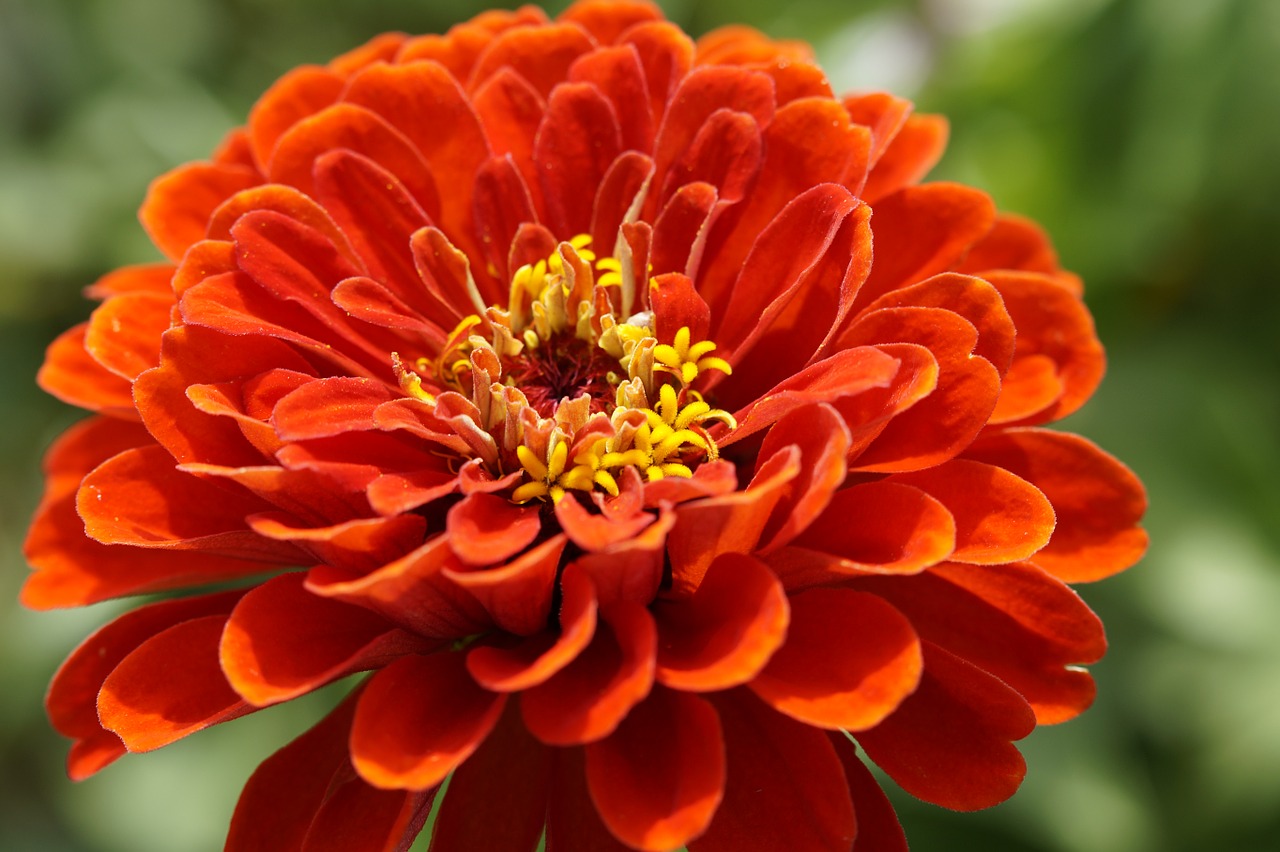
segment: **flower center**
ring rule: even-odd
[[[567,490],[602,491],[616,496],[628,468],[651,482],[666,476],[691,476],[698,463],[718,458],[718,448],[709,431],[719,423],[731,430],[737,426],[729,412],[713,408],[691,385],[706,371],[732,372],[728,363],[712,354],[717,346],[711,341],[692,341],[689,328],[680,328],[670,343],[659,344],[650,312],[631,314],[636,274],[617,258],[597,258],[583,234],[561,245],[550,258],[520,268],[512,277],[508,307],[491,306],[462,320],[434,359],[418,358],[410,369],[393,353],[393,364],[402,389],[436,420],[445,419],[493,478],[524,473],[509,495],[514,502],[562,499]]]

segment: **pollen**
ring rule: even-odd
[[[509,494],[513,503],[560,502],[569,491],[596,492],[618,497],[622,472],[631,467],[646,481],[692,476],[698,465],[720,457],[710,430],[732,431],[737,425],[730,412],[716,408],[692,387],[711,370],[730,375],[730,363],[713,354],[718,346],[712,340],[693,340],[690,327],[681,327],[669,344],[659,344],[652,312],[625,313],[626,282],[638,279],[629,259],[597,256],[589,235],[579,235],[559,245],[549,257],[521,266],[511,275],[506,306],[493,305],[460,321],[432,357],[418,357],[409,368],[394,354],[392,368],[405,395],[440,408],[496,479],[518,470],[523,477]],[[444,390],[432,394],[428,383]]]

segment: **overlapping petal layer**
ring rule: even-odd
[[[549,849],[905,849],[902,830],[851,741],[910,793],[956,810],[988,806],[1011,796],[1026,769],[1013,743],[1034,728],[1082,713],[1094,695],[1086,665],[1106,649],[1100,623],[1065,583],[1099,579],[1131,565],[1144,549],[1142,487],[1127,468],[1084,439],[1042,428],[1080,407],[1100,381],[1104,359],[1076,278],[1061,269],[1045,235],[967,186],[919,183],[941,153],[947,125],[884,93],[836,99],[805,46],[730,27],[693,42],[646,1],[583,0],[552,22],[538,9],[487,13],[442,35],[382,37],[326,65],[297,68],[275,83],[209,161],[182,167],[153,182],[140,218],[169,263],[120,269],[89,289],[103,304],[51,345],[39,381],[51,394],[96,413],[48,451],[46,492],[28,537],[25,603],[41,609],[226,583],[235,590],[146,603],[92,635],[56,675],[47,704],[56,729],[75,740],[68,769],[85,778],[128,751],[144,751],[358,672],[373,671],[328,718],[265,761],[243,791],[227,850],[404,849],[413,841],[447,778],[430,848],[533,850],[544,832]]]

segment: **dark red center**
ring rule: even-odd
[[[576,398],[584,393],[591,397],[591,411],[608,411],[614,406],[615,386],[608,381],[607,374],[621,372],[620,364],[601,349],[571,334],[559,334],[534,349],[527,349],[504,364],[507,374],[518,389],[524,393],[532,407],[543,417],[551,417],[562,400]]]

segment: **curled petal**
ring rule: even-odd
[[[565,535],[557,535],[527,550],[507,564],[478,570],[458,570],[447,568],[441,572],[453,582],[470,592],[481,604],[500,628],[518,636],[532,636],[545,629],[551,605],[557,569],[567,541]]]
[[[485,493],[472,493],[450,509],[447,518],[447,528],[452,549],[463,562],[472,565],[491,565],[512,557],[534,541],[541,529],[540,504],[520,506],[514,504],[507,498]]]
[[[498,720],[506,699],[505,695],[490,692],[477,685],[468,674],[461,654],[446,652],[423,656],[406,656],[385,667],[372,677],[359,701],[352,724],[350,745],[353,765],[365,781],[377,788],[425,790],[435,786],[476,750]]]
[[[785,639],[790,611],[784,589],[766,566],[749,556],[726,553],[713,562],[695,594],[687,600],[658,602],[654,608],[659,637],[656,678],[668,687],[689,691],[714,691],[746,683],[758,674]]]
[[[637,704],[649,694],[654,680],[656,649],[656,631],[653,618],[644,607],[619,601],[601,613],[601,621],[589,645],[571,662],[551,677],[521,695],[521,708],[525,724],[534,736],[549,745],[576,745],[596,741],[610,734]]]
[[[506,646],[480,644],[467,654],[467,667],[473,678],[488,689],[500,692],[511,692],[527,689],[545,681],[573,661],[591,641],[597,629],[597,601],[591,581],[582,571],[566,570],[561,580],[562,601],[559,616],[559,636],[548,633]]]

